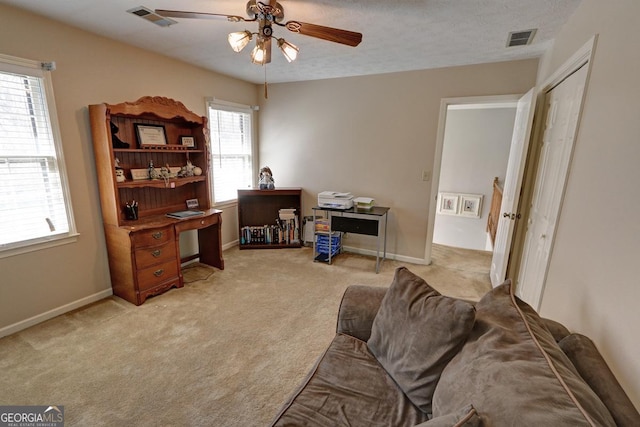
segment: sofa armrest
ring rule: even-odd
[[[617,425],[623,427],[640,426],[640,415],[592,341],[584,335],[572,333],[559,342],[560,347],[570,360],[580,375],[607,407]]]
[[[363,341],[368,341],[371,333],[371,328],[376,315],[383,299],[387,291],[386,287],[378,287],[358,285],[352,285],[347,288],[340,304],[336,332],[350,335]]]

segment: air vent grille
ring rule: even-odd
[[[140,6],[127,10],[127,12],[140,17],[159,26],[163,27],[167,27],[175,24],[178,22],[171,19],[162,16],[157,14],[150,9],[143,6]]]
[[[529,45],[532,41],[536,33],[537,29],[530,29],[532,30],[517,31],[509,33],[507,44],[507,47],[520,46]]]

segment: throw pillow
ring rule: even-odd
[[[467,405],[466,407],[454,413],[440,416],[416,425],[415,427],[481,427],[480,420],[475,409],[472,405]]]
[[[447,414],[468,403],[473,404],[484,423],[490,418],[492,426],[549,426],[560,425],[583,426],[616,426],[604,404],[578,374],[541,319],[533,309],[514,295],[509,281],[486,294],[476,305],[476,320],[473,330],[463,348],[451,361],[444,370],[435,391],[433,399],[433,417]]]
[[[432,396],[442,370],[455,354],[459,351],[473,326],[475,315],[475,308],[470,303],[442,295],[417,276],[404,267],[396,269],[394,278],[373,322],[371,336],[367,343],[370,351],[416,407],[426,413],[430,413]]]

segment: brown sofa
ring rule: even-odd
[[[514,296],[510,282],[493,289],[475,304],[441,295],[423,280],[403,267],[398,269],[389,288],[350,286],[345,293],[339,310],[336,337],[297,390],[293,393],[272,422],[272,426],[432,426],[640,426],[640,416],[591,341],[583,335],[571,333],[559,323],[539,317],[532,308]]]

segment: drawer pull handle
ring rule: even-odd
[[[163,232],[156,232],[152,234],[152,237],[157,240],[158,239],[162,238],[163,234]]]
[[[164,273],[164,269],[160,269],[158,270],[157,270],[153,273],[156,277],[160,277]]]
[[[153,257],[157,257],[156,258],[160,256],[161,252],[161,250],[157,249],[151,252],[151,253]]]

